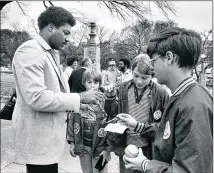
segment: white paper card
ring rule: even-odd
[[[117,133],[123,134],[124,132],[128,127],[119,123],[109,123],[105,128],[104,130],[107,131]]]

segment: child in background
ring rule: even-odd
[[[87,105],[87,107],[79,113],[74,113],[69,120],[67,138],[68,142],[70,145],[70,153],[74,158],[77,154],[79,157],[81,166],[83,173],[98,173],[99,171],[94,168],[97,162],[101,156],[103,157],[102,164],[104,164],[105,160],[108,161],[110,160],[110,150],[106,138],[107,133],[104,129],[106,125],[105,122],[107,115],[104,110],[104,101],[96,105]],[[84,72],[82,80],[83,84],[87,91],[92,89],[95,90],[99,90],[101,83],[102,76],[101,73],[94,69],[89,69]],[[107,172],[107,164],[102,172]]]

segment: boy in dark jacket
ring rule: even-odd
[[[170,99],[169,103],[164,111],[162,119],[158,131],[157,129],[154,145],[154,160],[148,159],[140,150],[138,158],[127,158],[125,155],[124,158],[127,162],[126,168],[136,170],[141,170],[147,173],[212,173],[213,153],[213,104],[212,97],[208,91],[197,83],[191,76],[191,72],[197,63],[201,52],[202,40],[199,34],[194,31],[176,27],[173,27],[162,30],[155,38],[151,39],[148,45],[147,51],[154,65],[155,76],[157,77],[159,83],[167,85],[173,93]]]
[[[106,136],[107,132],[104,129],[106,125],[105,121],[106,121],[107,116],[104,110],[104,100],[96,105],[90,104],[92,105],[85,105],[85,110],[84,110],[78,114],[77,113],[70,117],[68,128],[67,139],[70,144],[70,153],[74,158],[77,154],[80,159],[81,166],[83,173],[94,173],[98,172],[94,167],[98,160],[100,156],[103,156],[102,165],[106,159],[106,161],[110,161],[110,155],[107,142],[106,141]],[[95,70],[88,69],[83,73],[82,82],[86,89],[86,91],[91,90],[98,90],[101,84],[101,73]],[[104,172],[107,172],[107,165],[104,169]]]
[[[116,108],[111,106],[117,104],[116,95],[115,89],[108,93],[106,89],[106,93],[108,97],[106,101],[106,105],[105,109],[107,113],[114,108],[115,114],[122,113],[127,113],[132,115],[136,119],[140,122],[146,124],[143,129],[143,133],[140,137],[139,133],[129,129],[121,135],[115,133],[109,134],[111,141],[111,145],[112,149],[119,157],[120,169],[120,173],[128,173],[133,171],[125,169],[125,166],[123,162],[123,156],[125,147],[130,144],[136,145],[138,148],[142,148],[145,155],[151,159],[153,158],[153,143],[155,136],[155,132],[161,119],[162,114],[167,103],[169,99],[169,95],[166,90],[159,85],[159,84],[152,81],[153,72],[153,68],[151,65],[149,57],[145,57],[139,61],[135,61],[132,65],[132,71],[133,79],[129,81],[122,83],[118,90],[118,103]]]

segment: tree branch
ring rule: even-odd
[[[51,1],[47,1],[49,2],[51,6],[54,6],[52,2]]]
[[[45,1],[43,1],[43,4],[47,10],[48,7],[45,3]]]
[[[16,1],[15,1],[21,10],[24,15],[27,16],[27,15],[24,10],[20,4],[20,2]]]

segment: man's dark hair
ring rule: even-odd
[[[175,27],[170,27],[172,28],[167,28],[163,30],[156,36],[152,39],[150,40],[147,49],[147,53],[150,57],[155,53],[159,54],[157,55],[165,56],[167,51],[170,51],[178,55],[178,59],[177,60],[179,67],[189,68],[193,68],[197,63],[200,55],[201,53],[202,44],[202,40],[199,34],[192,30],[188,30],[183,28]]]
[[[70,66],[76,61],[78,62],[78,59],[76,58],[71,58],[67,59],[67,65]]]
[[[71,13],[65,9],[61,7],[52,6],[48,8],[43,12],[42,12],[38,18],[38,26],[40,30],[42,29],[50,23],[53,23],[56,28],[60,28],[58,27],[65,25],[67,22],[70,26],[74,26],[76,24],[76,20],[75,19]]]
[[[129,59],[125,58],[122,58],[118,61],[122,61],[124,64],[125,65],[126,65],[128,69],[130,69],[131,63]]]

